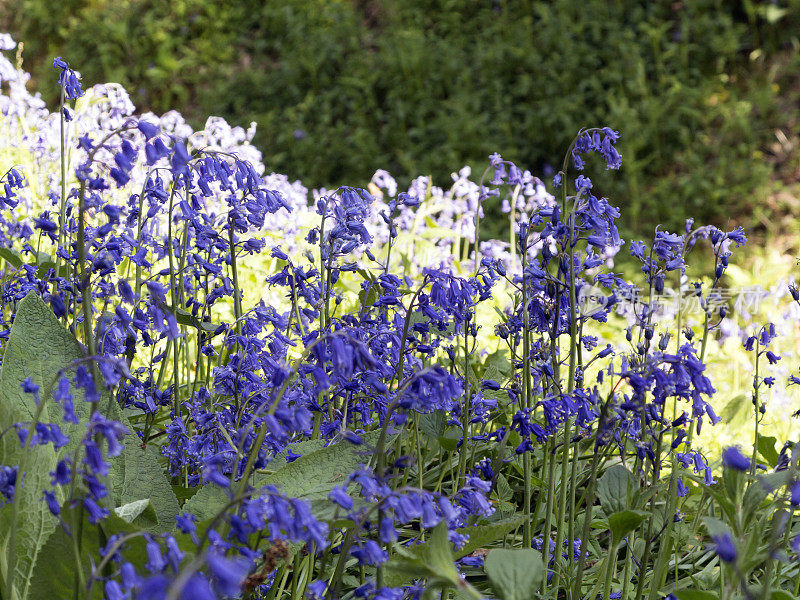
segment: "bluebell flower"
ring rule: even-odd
[[[109,513],[108,509],[100,506],[95,500],[89,497],[85,497],[82,502],[90,523],[92,524],[96,524],[105,519]]]
[[[84,95],[84,93],[81,87],[80,81],[78,76],[61,57],[56,57],[53,62],[53,66],[60,70],[59,81],[59,85],[64,89],[65,93],[66,99],[70,100],[74,100]]]
[[[159,134],[160,130],[158,126],[143,120],[138,120],[137,127],[142,134],[144,134],[145,138],[149,140]]]
[[[39,386],[33,382],[33,380],[29,377],[24,379],[21,385],[23,392],[34,395],[34,400],[37,406],[39,403]]]
[[[225,597],[234,597],[240,594],[242,584],[249,571],[250,567],[250,563],[241,557],[227,558],[215,552],[208,552],[206,559],[212,579],[214,589],[220,594]]]
[[[129,594],[123,591],[118,582],[113,580],[107,580],[104,585],[105,593],[105,598],[108,600],[126,600],[129,596]]]
[[[19,467],[17,466],[4,466],[0,465],[0,494],[6,501],[11,502],[14,498]]]
[[[714,543],[714,550],[723,562],[730,563],[734,562],[737,557],[737,551],[736,546],[730,534],[726,533],[722,535],[712,536],[712,539]]]
[[[749,469],[751,465],[751,460],[744,456],[736,446],[729,446],[722,451],[722,460],[725,467],[731,468],[740,471],[745,471]]]
[[[342,508],[348,510],[352,508],[353,504],[353,500],[347,493],[345,487],[337,486],[332,489],[327,498]]]
[[[316,580],[309,584],[307,588],[306,594],[309,600],[326,600],[327,584],[324,580]]]
[[[800,505],[800,480],[795,479],[790,482],[789,487],[789,498],[791,505],[796,507]]]
[[[373,540],[366,540],[363,545],[356,547],[351,550],[351,554],[358,560],[359,564],[365,564],[375,566],[385,563],[389,558],[388,554],[378,543]]]

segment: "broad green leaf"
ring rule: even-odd
[[[141,499],[115,508],[114,513],[124,521],[130,524],[147,524],[148,527],[152,527],[157,524],[158,519],[156,514],[149,499]]]
[[[172,489],[180,506],[184,506],[185,502],[201,489],[201,486],[188,487],[188,488],[181,485],[171,485]]]
[[[345,484],[348,476],[362,464],[368,463],[372,453],[372,446],[377,440],[379,432],[375,431],[364,436],[364,445],[354,445],[346,441],[339,441],[319,450],[306,454],[268,475],[256,473],[251,482],[255,488],[273,484],[281,492],[290,497],[313,501],[327,498],[333,487]],[[206,485],[184,504],[183,510],[195,515],[200,521],[212,518],[229,502],[228,491],[214,485]]]
[[[0,428],[4,429],[16,422],[33,422],[37,408],[31,396],[22,392],[21,382],[29,377],[40,387],[41,405],[40,422],[57,422],[71,443],[57,452],[49,445],[22,450],[16,436],[7,435],[0,439],[0,464],[18,464],[24,476],[14,502],[0,508],[0,577],[5,581],[13,572],[12,600],[25,599],[39,551],[57,526],[57,520],[51,515],[42,499],[44,490],[51,489],[49,473],[54,470],[58,460],[76,448],[84,434],[90,405],[83,401],[83,391],[73,389],[78,424],[63,423],[61,407],[52,400],[51,391],[56,378],[62,370],[69,376],[73,375],[75,362],[85,355],[76,338],[60,324],[50,308],[34,293],[30,293],[19,304],[9,338],[5,346],[0,384]],[[111,460],[111,470],[107,480],[109,509],[148,497],[161,525],[152,528],[169,530],[179,507],[159,464],[157,452],[153,447],[143,452],[134,435],[124,440],[125,444],[121,455]],[[114,403],[104,394],[100,405],[111,409],[110,417],[119,420],[133,431]],[[57,488],[55,492],[60,503],[65,500],[64,490]]]
[[[5,429],[17,422],[33,422],[37,409],[32,397],[21,390],[21,382],[29,377],[39,386],[43,404],[39,418],[40,422],[57,422],[66,435],[73,435],[81,426],[61,422],[61,409],[44,395],[58,372],[83,354],[73,336],[60,326],[52,312],[38,296],[30,294],[18,304],[15,320],[8,340],[5,344],[2,371],[0,375],[0,429]],[[67,452],[69,447],[56,452],[51,445],[22,449],[16,436],[12,434],[0,438],[0,463],[19,465],[22,484],[17,489],[14,503],[7,504],[0,509],[0,576],[5,584],[10,576],[13,580],[12,600],[26,597],[34,565],[41,547],[56,528],[57,522],[41,500],[45,489],[51,489],[49,472],[54,470],[57,460]],[[77,411],[84,409],[82,401],[75,401]],[[56,490],[58,501],[64,500],[61,490]],[[15,504],[19,514],[15,516]]]
[[[408,583],[414,579],[426,579],[429,588],[447,586],[458,588],[472,589],[462,579],[454,563],[454,557],[448,536],[448,532],[445,522],[440,522],[433,530],[429,539],[426,543],[410,548],[405,548],[400,545],[395,545],[395,556],[387,563],[386,584],[395,587]]]
[[[435,527],[427,544],[426,562],[435,574],[453,584],[456,585],[460,582],[461,578],[455,566],[451,544],[448,538],[448,530],[444,520]]]
[[[379,432],[375,431],[363,436],[363,445],[354,445],[346,441],[339,441],[317,451],[302,456],[271,475],[257,479],[257,485],[274,485],[283,493],[290,497],[311,500],[325,498],[332,489],[345,483],[349,475],[361,465],[369,463],[374,451],[373,445],[378,442]],[[390,443],[393,437],[389,436],[386,443]]]
[[[480,375],[482,379],[490,379],[502,384],[507,379],[511,376],[511,367],[507,352],[500,349],[487,356],[483,364],[483,369]],[[507,393],[503,390],[497,390],[496,394],[507,397]],[[485,396],[494,390],[484,390]]]
[[[710,536],[722,536],[730,533],[730,529],[727,524],[713,517],[707,516],[702,518],[702,522],[705,526]]]
[[[506,478],[502,474],[498,474],[497,481],[497,493],[498,497],[502,500],[510,500],[513,496],[513,491],[511,487]]]
[[[636,529],[649,514],[648,512],[637,510],[625,510],[611,514],[608,518],[609,528],[615,543],[619,543],[628,533]]]
[[[82,569],[84,580],[89,582],[93,560],[95,564],[100,560],[98,542],[98,537],[92,527],[84,526],[80,557],[80,567],[76,566],[73,541],[60,527],[51,533],[39,553],[39,557],[32,574],[26,600],[52,600],[71,599],[73,595],[73,587],[76,575],[76,569]],[[103,598],[103,588],[101,583],[95,582],[92,587],[92,591],[89,600],[99,600]]]
[[[507,534],[522,526],[525,521],[525,515],[517,515],[488,524],[462,528],[458,529],[458,533],[470,536],[465,545],[455,553],[456,558],[460,558],[488,545],[500,540]]]
[[[111,463],[113,471],[122,475],[121,486],[118,482],[112,491],[114,500],[117,506],[145,498],[149,499],[159,523],[150,529],[162,532],[169,531],[174,527],[174,518],[180,511],[180,506],[159,462],[160,455],[153,445],[143,450],[134,436],[129,436],[121,455]],[[127,421],[115,405],[112,405],[112,417],[124,423]],[[132,427],[128,426],[129,431],[133,431]]]
[[[538,589],[543,579],[545,570],[541,554],[534,549],[496,549],[489,552],[485,562],[484,568],[495,590],[503,600],[527,600],[535,597]]]
[[[746,423],[748,419],[752,419],[752,406],[743,393],[730,399],[724,407],[721,413],[721,417],[724,424],[733,427],[740,427]]]
[[[759,474],[758,479],[767,493],[771,493],[775,490],[783,486],[787,485],[789,481],[790,472],[789,469],[760,475]]]
[[[598,482],[597,491],[602,507],[607,515],[620,512],[631,508],[631,500],[633,496],[635,485],[633,477],[626,467],[622,465],[614,465],[607,469]]]
[[[743,523],[746,527],[755,515],[756,516],[758,510],[761,506],[763,501],[767,498],[767,493],[762,484],[757,481],[753,481],[747,488],[744,495],[742,503],[744,509],[743,518]]]
[[[270,461],[265,470],[271,472],[276,472],[288,464],[287,458],[290,451],[295,454],[304,455],[321,450],[325,447],[325,440],[321,439],[311,439],[289,444],[283,451],[278,454]]]
[[[19,253],[14,250],[10,248],[0,248],[0,258],[1,258],[14,267],[17,268],[21,267],[24,262],[23,258]]]
[[[429,413],[421,414],[419,417],[419,428],[424,434],[433,439],[436,440],[444,435],[447,427],[447,418],[445,412],[440,410],[436,410]]]
[[[438,442],[443,448],[449,452],[454,452],[457,448],[459,443],[463,437],[460,428],[452,426],[447,428],[444,434],[438,438]]]
[[[796,600],[796,596],[785,590],[771,590],[768,595],[769,600]]]
[[[685,589],[674,592],[675,596],[680,600],[719,600],[719,596],[715,593],[707,591]]]
[[[400,546],[386,565],[385,570],[385,584],[391,587],[397,587],[408,584],[414,580],[425,578],[431,576],[431,570],[429,566],[421,557],[407,551]]]
[[[774,467],[778,464],[779,456],[775,446],[777,439],[773,436],[766,436],[759,434],[757,441],[757,448],[758,452],[768,463],[769,467]]]

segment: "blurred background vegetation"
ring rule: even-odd
[[[583,126],[608,124],[623,133],[621,149],[625,161],[622,173],[591,175],[600,190],[622,208],[628,230],[647,235],[660,222],[677,229],[687,217],[724,226],[743,224],[762,233],[786,231],[799,214],[800,141],[800,0],[679,0],[675,1],[585,0],[63,0],[0,0],[0,26],[25,44],[25,68],[35,76],[32,85],[54,107],[58,98],[52,56],[64,55],[88,83],[115,81],[125,84],[139,110],[179,110],[193,125],[201,125],[209,114],[221,115],[237,125],[259,124],[256,140],[270,169],[301,179],[308,186],[364,185],[378,167],[387,169],[404,184],[417,174],[432,174],[435,183],[448,187],[451,173],[466,163],[481,171],[494,150],[543,177],[561,158],[573,135]]]

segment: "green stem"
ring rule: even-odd
[[[469,394],[469,359],[468,336],[468,317],[464,322],[464,400],[461,412],[462,440],[459,457],[459,462],[458,477],[453,483],[453,493],[457,492],[459,484],[466,473],[469,420],[470,395]]]
[[[522,310],[523,320],[522,359],[522,381],[523,403],[526,414],[531,408],[530,354],[530,328],[527,295],[527,278],[526,274],[527,262],[527,237],[520,240],[520,249],[522,264]],[[523,546],[530,549],[532,542],[531,519],[531,473],[532,469],[530,452],[526,451],[523,455],[524,514],[525,518],[523,529]]]
[[[759,410],[759,365],[760,349],[759,336],[756,337],[755,371],[753,385],[754,390],[753,395],[753,402],[755,414],[754,425],[754,433],[752,459],[750,470],[750,476],[755,478],[758,445],[760,413]]]

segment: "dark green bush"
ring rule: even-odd
[[[206,114],[220,114],[237,124],[258,123],[257,140],[269,167],[316,187],[364,181],[378,168],[386,168],[401,178],[425,172],[446,185],[451,171],[466,163],[481,169],[493,151],[539,172],[556,163],[561,150],[582,125],[607,124],[623,132],[624,177],[597,181],[600,188],[627,206],[628,225],[641,231],[661,222],[677,227],[686,216],[724,224],[732,217],[745,218],[771,170],[759,153],[770,138],[777,118],[775,76],[767,67],[772,56],[797,39],[799,3],[708,0],[661,1],[559,0],[555,1],[341,0],[133,0],[110,2],[103,0],[21,0],[1,19],[26,45],[26,65],[35,74],[35,84],[52,103],[56,92],[51,56],[64,55],[91,82],[111,80],[125,84],[139,108],[163,111],[176,107],[197,125]]]

